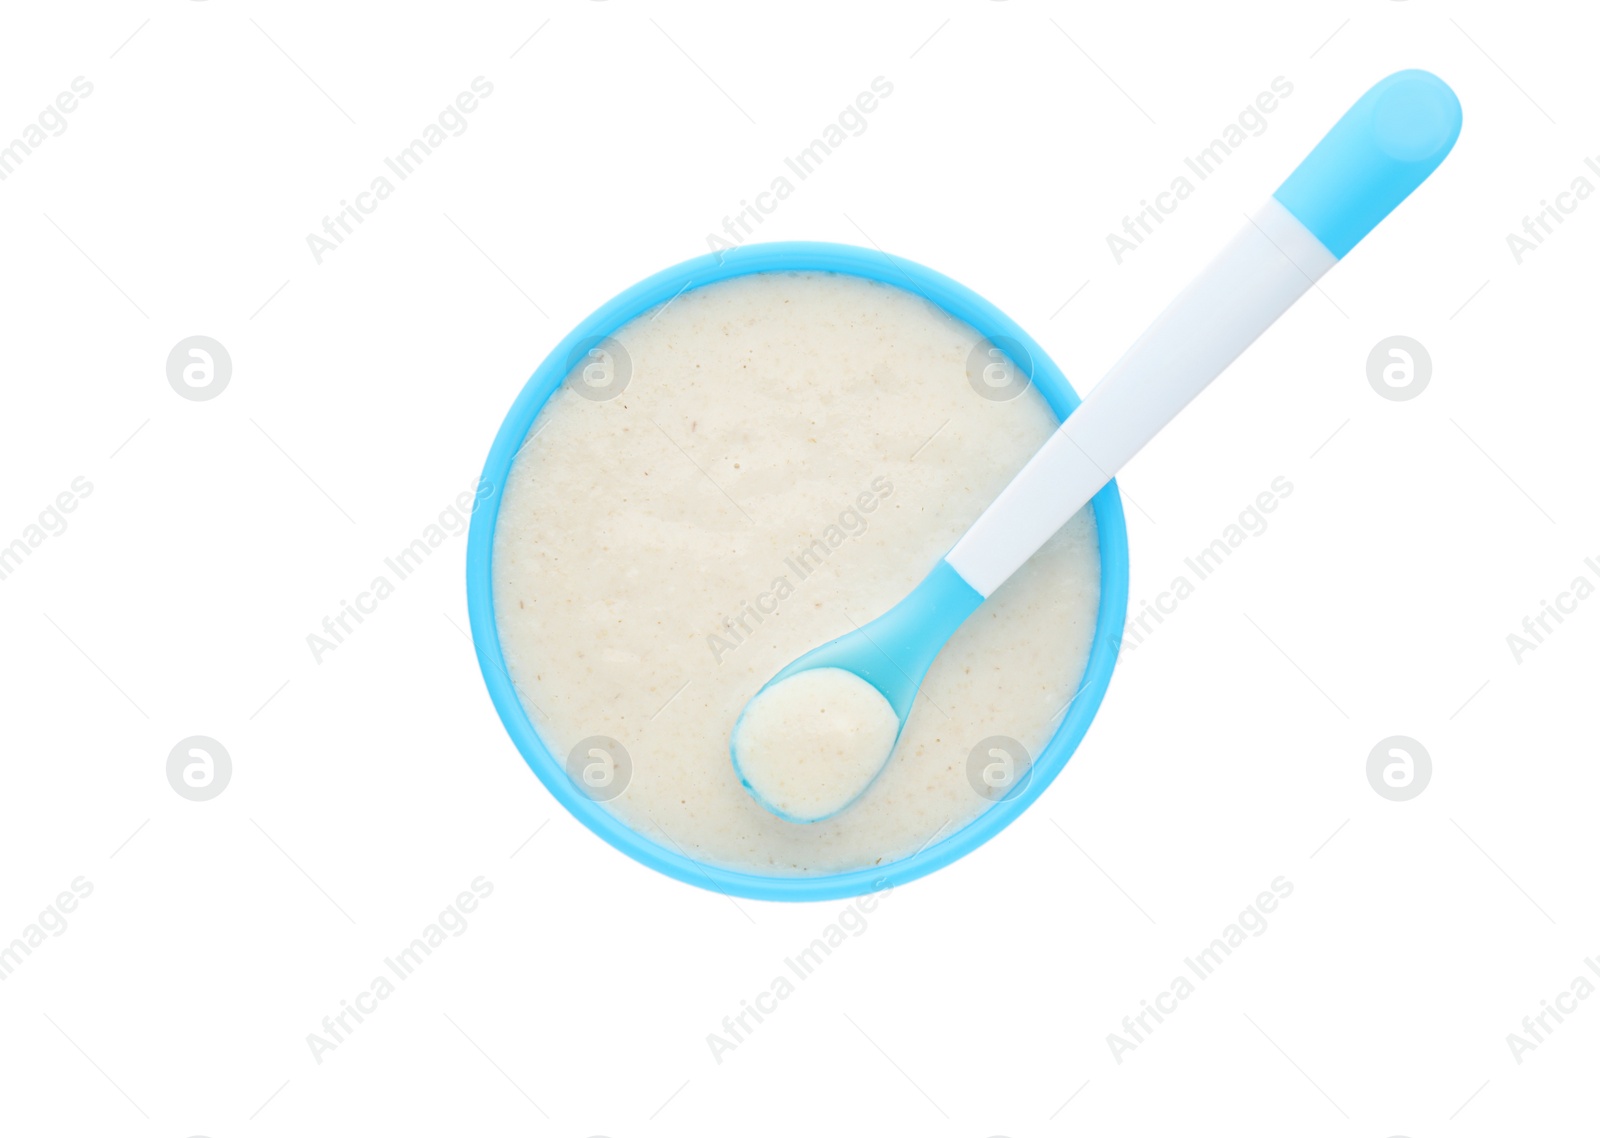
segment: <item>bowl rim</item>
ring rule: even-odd
[[[499,428],[484,465],[477,503],[470,524],[466,562],[467,599],[473,644],[492,703],[524,761],[559,803],[598,837],[636,861],[680,881],[729,895],[758,900],[819,901],[852,897],[905,884],[957,860],[999,834],[1051,784],[1079,745],[1098,709],[1115,668],[1127,606],[1129,580],[1126,523],[1114,479],[1092,498],[1100,549],[1100,596],[1090,653],[1081,682],[1057,730],[1012,791],[957,830],[890,864],[830,874],[773,877],[700,862],[637,831],[572,783],[563,762],[547,748],[523,706],[506,669],[493,606],[493,546],[503,490],[511,466],[539,412],[569,372],[579,346],[610,335],[632,319],[692,288],[755,273],[798,271],[834,272],[886,283],[916,293],[988,338],[1011,337],[1032,356],[1032,380],[1060,420],[1081,402],[1061,371],[1031,336],[997,308],[961,284],[927,267],[874,249],[820,242],[750,243],[684,261],[633,285],[591,313],[554,347],[524,385]]]

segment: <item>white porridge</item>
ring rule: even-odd
[[[791,823],[762,808],[738,781],[728,738],[747,702],[789,661],[883,613],[916,585],[1055,428],[1055,417],[1034,389],[1004,403],[979,396],[967,376],[978,333],[911,292],[850,276],[812,272],[755,274],[691,290],[615,332],[601,371],[630,373],[620,395],[589,400],[564,385],[543,409],[511,470],[498,517],[493,556],[495,613],[508,672],[537,730],[558,760],[595,735],[617,741],[630,757],[626,785],[605,807],[665,847],[720,866],[773,875],[832,873],[894,861],[959,828],[991,804],[968,774],[968,755],[981,739],[1007,735],[1037,756],[1078,686],[1089,654],[1098,601],[1099,560],[1092,514],[1083,510],[958,630],[931,668],[890,762],[861,798],[823,822]],[[894,727],[865,709],[821,744],[841,764]],[[765,776],[783,783],[783,715],[766,724]],[[813,730],[792,732],[796,761],[824,762]]]

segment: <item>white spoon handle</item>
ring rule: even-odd
[[[987,596],[1023,564],[1126,463],[1306,291],[1338,260],[1277,198],[1271,198],[1137,340],[951,550],[946,559],[981,594]]]
[[[953,548],[945,560],[980,597],[987,597],[1022,565],[1147,442],[1435,169],[1455,143],[1461,124],[1460,103],[1442,79],[1412,69],[1386,77],[1359,99],[1213,262],[1168,306]]]

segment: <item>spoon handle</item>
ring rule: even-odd
[[[1384,78],[1357,101],[1212,262],[1161,313],[950,551],[945,560],[984,598],[1008,578],[1206,386],[1435,169],[1456,142],[1461,122],[1460,104],[1448,86],[1428,72],[1409,69]]]

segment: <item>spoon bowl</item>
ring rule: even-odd
[[[813,242],[751,242],[728,254],[707,254],[667,268],[626,289],[577,323],[539,364],[510,407],[488,453],[481,477],[489,492],[473,516],[468,539],[466,581],[471,633],[487,692],[507,734],[527,766],[559,804],[599,839],[641,864],[685,884],[735,897],[776,901],[811,902],[852,897],[897,887],[939,870],[985,844],[1017,819],[1065,768],[1095,718],[1114,672],[1128,605],[1129,573],[1126,520],[1116,484],[1108,484],[1091,501],[1098,540],[1099,596],[1092,647],[1074,699],[1030,767],[1030,776],[965,824],[939,833],[923,847],[862,868],[804,875],[748,872],[694,859],[669,842],[633,828],[608,806],[590,795],[566,772],[566,752],[552,749],[510,677],[494,605],[494,548],[502,498],[517,453],[529,443],[536,419],[571,370],[572,354],[691,289],[750,274],[803,271],[840,273],[912,291],[992,341],[1016,343],[1029,362],[1028,378],[1059,421],[1079,406],[1079,396],[1055,361],[1017,322],[968,287],[922,264],[872,248]]]

